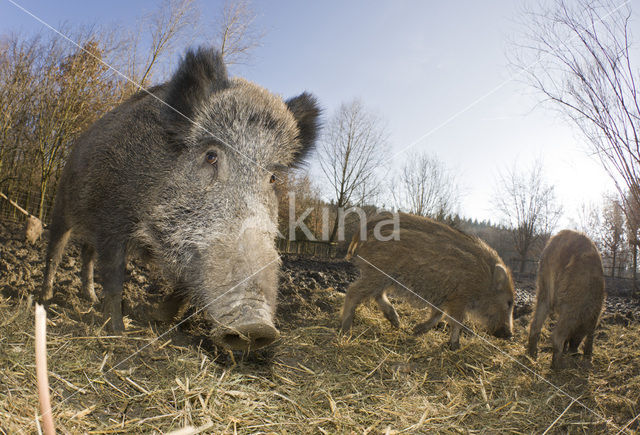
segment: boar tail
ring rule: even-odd
[[[346,255],[344,259],[348,261],[351,260],[356,253],[356,251],[360,243],[360,231],[356,231],[351,241]]]

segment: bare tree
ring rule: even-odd
[[[17,149],[23,138],[20,126],[25,123],[29,113],[29,103],[34,95],[34,78],[31,68],[40,54],[41,45],[38,37],[27,40],[21,40],[16,36],[3,38],[0,47],[0,94],[0,174],[3,174],[2,180],[8,181],[11,177],[12,167],[17,161],[16,155]]]
[[[101,63],[102,49],[100,42],[88,37],[78,36],[76,40],[84,41],[81,49],[71,51],[70,46],[58,38],[52,40],[43,52],[44,56],[37,75],[35,98],[31,102],[31,120],[23,127],[34,145],[40,171],[37,215],[42,221],[45,211],[45,202],[52,180],[56,179],[65,163],[67,154],[74,139],[103,113],[113,106],[118,98],[115,91],[115,85],[105,65]]]
[[[264,32],[256,29],[255,22],[257,16],[253,9],[249,0],[227,0],[224,4],[216,24],[217,32],[215,37],[215,41],[220,49],[225,63],[229,65],[245,62],[250,56],[252,51],[259,46],[264,36]]]
[[[188,44],[199,28],[200,15],[195,0],[164,0],[159,8],[148,15],[142,21],[142,28],[130,36],[128,43],[124,46],[128,60],[128,75],[134,82],[143,87],[147,87],[158,65],[162,59],[170,56],[178,43],[182,42]],[[139,59],[141,50],[139,35],[148,33],[151,38],[151,44],[149,48],[145,48],[143,60]],[[129,87],[135,87],[134,91],[138,89],[130,82]]]
[[[342,104],[327,124],[319,149],[319,159],[321,168],[332,191],[335,203],[336,211],[351,204],[356,200],[356,204],[363,204],[374,195],[380,185],[380,181],[375,178],[376,171],[383,163],[386,155],[387,133],[379,118],[375,115],[367,111],[360,100],[355,100],[349,103]],[[336,213],[334,225],[330,237],[330,241],[334,241],[338,227],[339,213]]]
[[[61,170],[64,165],[68,151],[77,135],[100,116],[114,106],[121,96],[118,82],[101,61],[104,49],[103,44],[93,32],[65,30],[81,45],[80,49],[55,36],[48,39],[39,37],[23,40],[17,36],[5,38],[5,50],[0,57],[0,105],[7,116],[0,120],[0,180],[7,180],[2,189],[40,219],[45,216]]]
[[[575,228],[585,234],[598,245],[600,244],[601,236],[600,230],[602,225],[601,212],[600,206],[595,203],[584,203],[577,209],[577,222],[574,222]]]
[[[634,289],[637,289],[637,261],[638,247],[640,244],[640,203],[636,201],[632,195],[628,194],[627,195],[626,201],[623,202],[626,221],[627,236],[632,256],[632,276]]]
[[[391,189],[395,204],[397,208],[406,210],[410,213],[422,216],[428,216],[434,218],[443,219],[453,214],[459,204],[460,192],[455,178],[448,168],[436,156],[425,153],[408,156],[397,178],[398,182],[393,185]]]
[[[628,191],[636,202],[640,201],[640,122],[640,98],[638,91],[639,69],[633,62],[630,26],[632,16],[631,3],[612,0],[553,0],[550,7],[541,6],[538,11],[527,11],[528,30],[518,52],[516,64],[531,84],[536,88],[582,132],[594,152],[615,182],[622,196]]]
[[[615,276],[616,265],[619,265],[618,257],[623,247],[625,238],[624,217],[623,209],[619,200],[612,198],[607,198],[603,208],[603,219],[602,224],[603,226],[602,241],[605,252],[611,259],[611,277]]]
[[[554,188],[545,181],[542,162],[538,160],[534,162],[529,171],[520,171],[515,165],[510,169],[500,174],[498,178],[498,185],[494,194],[493,203],[496,210],[501,214],[505,224],[511,228],[515,248],[520,258],[520,272],[523,272],[531,249],[536,242],[549,236],[556,224],[562,213],[562,207],[557,203]]]

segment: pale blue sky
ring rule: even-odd
[[[256,1],[254,5],[258,16],[257,26],[267,31],[262,46],[256,50],[250,64],[233,67],[232,71],[286,97],[308,90],[316,95],[329,116],[341,103],[357,97],[388,122],[392,156],[511,78],[513,73],[507,62],[508,42],[518,31],[519,2],[509,0],[436,2],[432,1],[361,1]],[[497,217],[489,202],[496,182],[496,171],[512,165],[515,159],[524,167],[539,156],[544,160],[548,175],[565,207],[565,225],[581,202],[597,200],[604,192],[613,190],[613,185],[599,164],[587,155],[582,139],[553,112],[543,107],[534,108],[537,100],[521,82],[510,81],[406,151],[427,151],[435,153],[457,173],[464,190],[461,211],[465,216],[496,221]],[[64,22],[83,24],[118,22],[135,24],[135,19],[156,6],[154,1],[111,1],[107,2],[14,0],[54,27]],[[0,0],[0,33],[19,31],[28,33],[41,29],[41,25],[6,0]],[[212,20],[221,2],[202,2],[203,18]],[[400,165],[406,154],[400,154],[389,165]],[[315,164],[311,166],[312,173],[319,173]]]

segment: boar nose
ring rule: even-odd
[[[512,337],[512,333],[509,329],[505,328],[500,328],[496,330],[493,335],[499,338],[508,339],[510,339]]]
[[[267,323],[248,323],[239,325],[224,330],[218,335],[217,340],[222,346],[232,350],[249,350],[263,347],[275,341],[279,336],[279,331],[274,327]]]

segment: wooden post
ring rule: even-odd
[[[5,199],[6,200],[18,210],[27,216],[30,216],[30,213],[26,210],[24,209],[20,206],[14,201],[6,196],[4,193],[0,192],[0,197]]]

